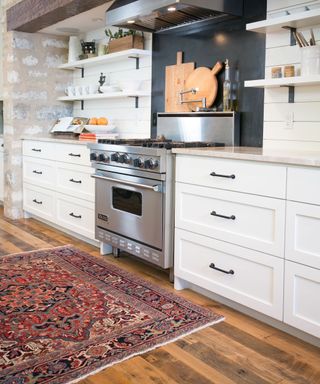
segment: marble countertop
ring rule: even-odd
[[[231,159],[254,161],[274,163],[320,167],[320,151],[309,151],[287,150],[280,150],[266,149],[254,147],[217,147],[215,148],[179,148],[173,149],[173,153],[185,155],[203,156],[207,157]]]
[[[47,136],[43,135],[45,136],[34,137],[36,136],[25,136],[21,139],[24,140],[40,141],[45,142],[56,142],[68,144],[73,144],[86,145],[89,143],[95,143],[91,141],[81,141],[77,138],[66,137],[63,135],[51,136]]]

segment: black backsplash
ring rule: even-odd
[[[175,33],[157,33],[153,35],[153,50],[152,117],[152,136],[156,137],[156,124],[155,113],[164,111],[165,105],[165,67],[176,63],[176,54],[178,50],[184,52],[184,62],[195,62],[197,67],[204,66],[212,68],[217,60],[223,61],[228,57],[231,67],[231,80],[234,75],[234,70],[237,65],[240,72],[240,95],[239,110],[241,114],[241,146],[262,146],[263,128],[264,90],[244,87],[244,80],[264,78],[265,64],[265,35],[246,31],[246,21],[229,21],[218,26],[207,24],[202,28],[184,27],[184,31],[180,29]],[[214,106],[222,105],[222,92],[224,76],[224,71],[218,75],[219,89],[218,96]],[[260,15],[258,19],[265,18]]]

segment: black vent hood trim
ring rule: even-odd
[[[116,0],[108,10],[106,14],[106,24],[121,27],[150,32],[158,32],[165,31],[182,26],[199,22],[206,20],[211,20],[225,18],[229,16],[234,17],[238,17],[243,16],[243,0],[151,0]],[[175,7],[177,11],[169,12],[168,10],[169,5]],[[129,20],[135,20],[133,24],[128,23]]]

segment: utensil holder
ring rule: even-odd
[[[316,45],[314,46],[302,47],[301,50],[301,76],[305,76],[318,75],[320,74],[320,45]]]

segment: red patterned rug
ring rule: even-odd
[[[180,337],[223,320],[223,317],[183,299],[101,260],[70,246],[56,248],[0,257],[0,382],[5,384],[64,383],[76,381],[115,363],[175,340]]]

